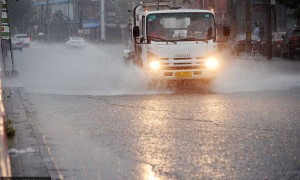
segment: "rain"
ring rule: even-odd
[[[0,133],[0,177],[43,177],[53,179],[218,179],[300,179],[299,166],[300,68],[300,38],[300,19],[297,15],[300,5],[297,0],[201,0],[127,0],[2,0],[1,79],[1,102],[0,131],[8,133]]]

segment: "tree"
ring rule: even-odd
[[[291,9],[295,9],[295,10],[293,14],[293,16],[296,20],[298,26],[300,26],[300,1],[298,0],[277,0],[278,3],[285,6],[286,7]]]
[[[32,2],[31,0],[25,1],[19,1],[9,0],[7,1],[8,7],[8,15],[10,26],[12,30],[16,29],[16,31],[25,33],[29,33],[28,32],[30,28],[32,17],[34,16],[35,12],[32,6]]]
[[[181,3],[185,5],[188,4],[186,5],[191,5],[191,0],[182,0]]]
[[[232,33],[230,34],[234,35],[236,34],[237,18],[237,4],[236,0],[228,0],[228,10],[229,18],[230,28]]]
[[[53,37],[55,41],[64,41],[66,39],[68,30],[67,27],[66,23],[65,23],[67,19],[61,10],[60,10],[53,14],[51,21],[51,26],[50,24],[51,30],[51,34]]]
[[[115,1],[111,1],[112,5],[117,9],[117,18],[120,24],[124,24],[128,23],[128,20],[130,16],[130,13],[128,12],[129,8],[128,6],[128,2],[123,0],[119,0]]]

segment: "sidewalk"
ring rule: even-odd
[[[11,165],[9,156],[8,151],[8,146],[6,133],[5,124],[5,111],[3,103],[3,96],[2,91],[1,80],[0,83],[0,123],[0,178],[3,177],[10,177],[11,175]]]
[[[6,115],[6,119],[10,119],[13,120],[15,129],[16,129],[16,134],[14,138],[8,140],[10,157],[11,161],[12,175],[14,177],[51,177],[51,179],[63,179],[59,174],[51,157],[49,154],[48,148],[45,142],[43,134],[41,132],[35,117],[28,100],[24,92],[23,88],[13,87],[3,87],[3,101],[5,108]]]

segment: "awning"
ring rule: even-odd
[[[50,5],[63,4],[67,3],[71,3],[71,0],[49,0],[48,4]],[[47,2],[36,2],[32,4],[34,5],[32,6],[43,6],[47,5]]]
[[[84,19],[83,22],[83,29],[99,28],[101,24],[99,21],[100,21],[99,19],[91,18],[86,18],[88,19]],[[79,20],[66,20],[67,25],[68,24],[72,24],[75,25],[75,23],[78,27],[79,23]]]
[[[87,29],[100,27],[100,23],[98,22],[84,22],[83,25],[83,29]]]

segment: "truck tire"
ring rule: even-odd
[[[140,55],[138,57],[137,55],[134,62],[135,64],[136,65],[141,68],[143,67],[143,63],[141,58]]]

